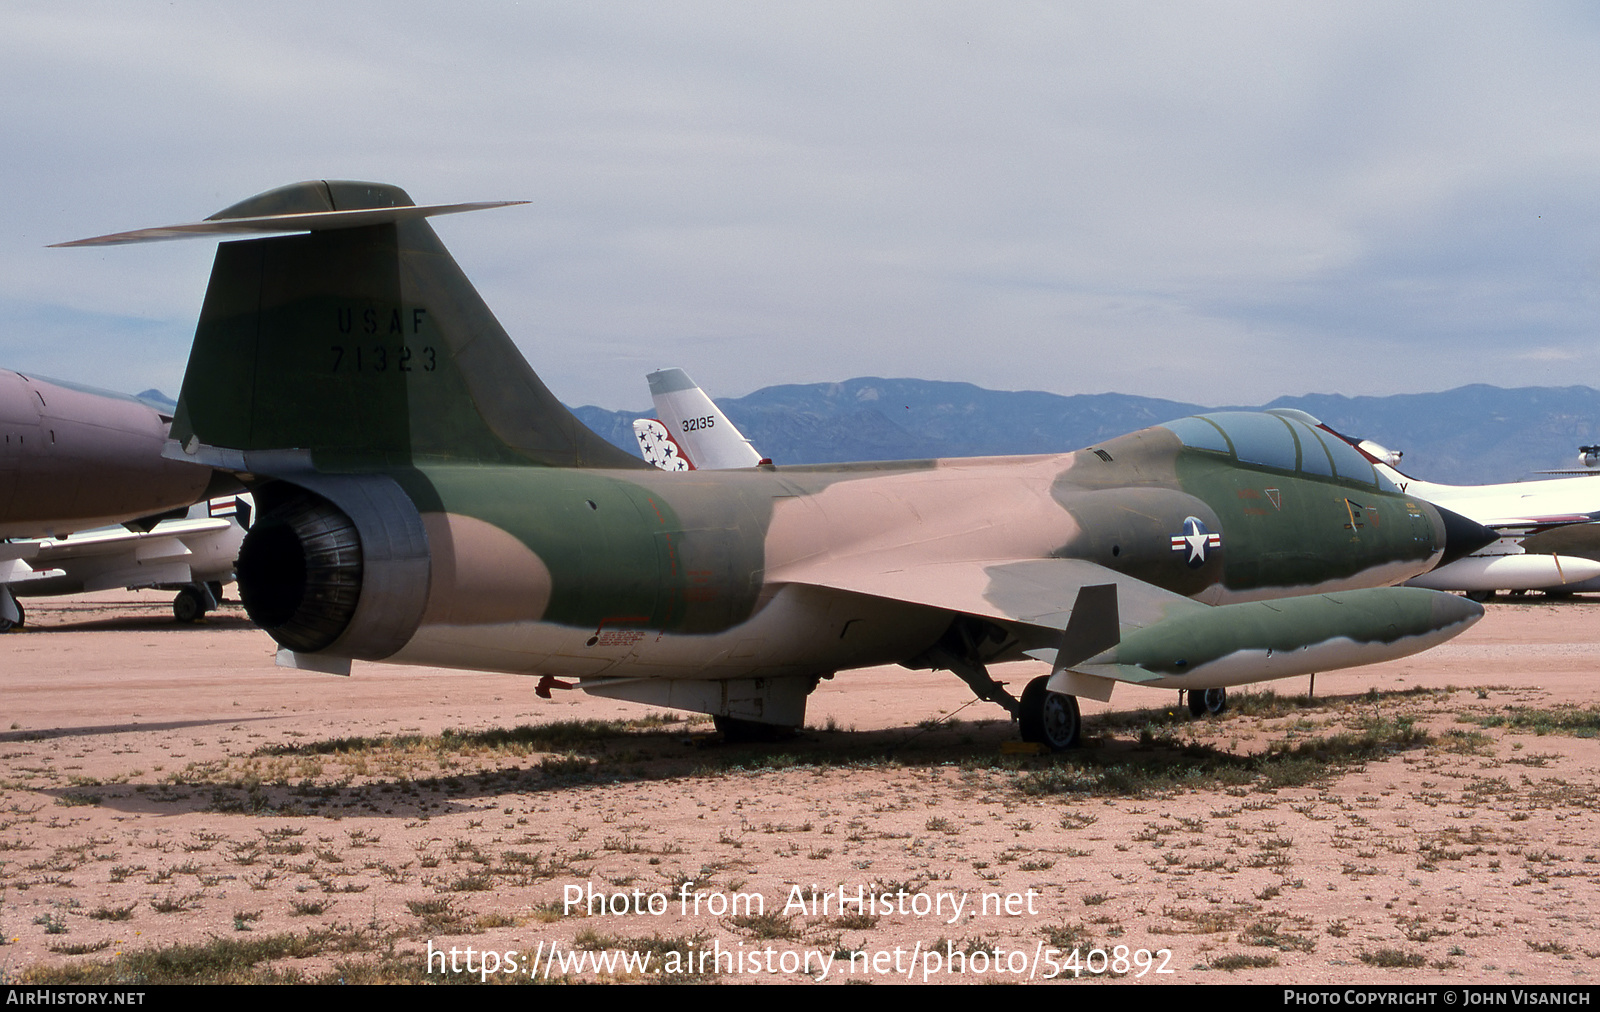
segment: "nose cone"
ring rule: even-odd
[[[1498,540],[1499,536],[1496,532],[1461,515],[1442,507],[1435,506],[1444,524],[1445,538],[1442,556],[1435,568],[1441,567],[1466,556]]]
[[[1459,626],[1459,631],[1477,622],[1485,614],[1481,604],[1454,594],[1436,593],[1431,602],[1431,618],[1435,629],[1446,629]]]

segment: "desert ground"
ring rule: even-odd
[[[541,700],[529,678],[357,663],[350,678],[275,668],[270,641],[231,604],[197,627],[173,622],[167,594],[125,592],[28,602],[28,627],[0,639],[0,981],[459,981],[596,980],[986,983],[1052,979],[1144,983],[1595,983],[1600,945],[1600,750],[1594,676],[1600,669],[1600,599],[1499,598],[1478,625],[1442,648],[1399,662],[1318,676],[1232,691],[1228,714],[1192,721],[1174,693],[1120,687],[1110,704],[1085,703],[1087,748],[1057,757],[1014,752],[1015,727],[948,674],[887,668],[841,673],[813,695],[804,734],[778,744],[724,745],[705,721],[565,690]],[[1002,672],[1018,690],[1032,669]]]

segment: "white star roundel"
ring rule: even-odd
[[[1211,532],[1202,521],[1195,517],[1191,516],[1185,519],[1182,533],[1171,535],[1170,544],[1172,551],[1184,553],[1186,565],[1196,570],[1207,562],[1207,553],[1213,550],[1221,550],[1222,538],[1220,532]]]

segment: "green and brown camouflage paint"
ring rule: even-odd
[[[1149,678],[1181,640],[1205,656],[1254,643],[1246,614],[1212,605],[1385,586],[1429,570],[1445,548],[1446,525],[1432,506],[1335,467],[1287,420],[1235,423],[1286,427],[1271,440],[1293,452],[1254,459],[1230,438],[1225,419],[1159,426],[1064,455],[684,472],[659,472],[590,433],[544,386],[420,215],[338,228],[340,211],[414,207],[404,191],[379,184],[314,181],[283,188],[237,204],[212,219],[333,214],[308,234],[227,242],[219,248],[172,430],[186,457],[232,467],[265,501],[258,529],[276,523],[272,506],[308,488],[334,526],[351,507],[306,474],[398,487],[404,501],[355,517],[360,534],[336,550],[356,593],[386,571],[362,563],[362,541],[410,524],[408,581],[416,585],[419,618],[409,635],[363,649],[353,629],[327,643],[328,654],[599,679],[806,679],[882,661],[916,662],[961,626],[978,662],[1017,656],[1057,638],[1080,588],[1097,582],[1117,585],[1125,652],[1100,660],[1112,677]],[[1350,636],[1348,603],[1317,595],[1263,635],[1299,645]],[[1418,635],[1409,621],[1394,624],[1392,642]],[[1422,625],[1462,625],[1456,613]]]

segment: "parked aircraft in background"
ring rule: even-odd
[[[177,590],[173,605],[174,617],[183,622],[196,622],[220,603],[224,584],[233,581],[234,563],[249,523],[248,494],[196,504],[183,517],[159,519],[146,531],[118,525],[79,532],[57,539],[14,540],[0,544],[0,582],[9,593],[19,598],[72,594],[120,588]],[[16,621],[0,620],[0,632],[24,623],[21,603]]]
[[[680,443],[674,438],[669,428],[659,419],[638,418],[633,421],[632,428],[643,459],[659,469],[669,471],[687,471],[697,468]]]
[[[635,419],[633,429],[644,460],[663,470],[722,469],[753,467],[771,461],[761,457],[750,442],[683,370],[674,368],[648,374],[647,379],[658,419]]]
[[[280,663],[348,673],[351,658],[540,675],[543,690],[568,677],[593,694],[712,713],[729,733],[802,723],[807,693],[840,670],[892,662],[950,671],[1021,719],[1024,736],[1060,749],[1079,742],[1078,694],[1106,700],[1119,681],[1197,691],[1404,656],[1452,637],[1482,616],[1478,604],[1425,589],[1389,587],[1481,546],[1493,534],[1393,487],[1348,445],[1295,418],[1230,412],[1182,419],[1067,454],[669,473],[651,467],[592,434],[544,387],[438,240],[425,217],[495,204],[415,206],[400,188],[374,183],[311,181],[260,194],[200,222],[83,241],[114,244],[197,234],[303,232],[219,245],[167,453],[240,475],[260,507],[237,563],[241,596],[251,617],[280,643]],[[1018,699],[988,675],[989,663],[1034,658],[1045,666]]]
[[[1495,531],[1498,539],[1470,555],[1409,581],[1412,586],[1464,592],[1481,601],[1501,590],[1540,590],[1550,593],[1569,593],[1600,588],[1600,473],[1591,472],[1584,476],[1476,486],[1455,486],[1418,480],[1399,471],[1402,454],[1374,442],[1340,434],[1321,426],[1352,445],[1371,462],[1380,474],[1409,494],[1419,496],[1471,519]],[[1591,460],[1594,447],[1581,447],[1580,464]]]
[[[194,502],[238,487],[237,481],[206,467],[162,457],[171,416],[138,398],[0,370],[0,539],[57,539],[76,532],[127,521],[148,528],[175,510],[178,517]],[[31,567],[17,568],[29,549],[0,542],[0,631],[21,622],[22,614],[7,585]]]
[[[1578,466],[1574,468],[1568,468],[1541,470],[1533,473],[1557,475],[1593,475],[1600,474],[1600,445],[1586,445],[1578,447]],[[1401,456],[1396,452],[1395,457]],[[1398,459],[1394,462],[1398,466]]]
[[[209,468],[161,457],[171,418],[138,398],[0,370],[0,538],[49,537],[186,508],[204,497],[215,476]]]

